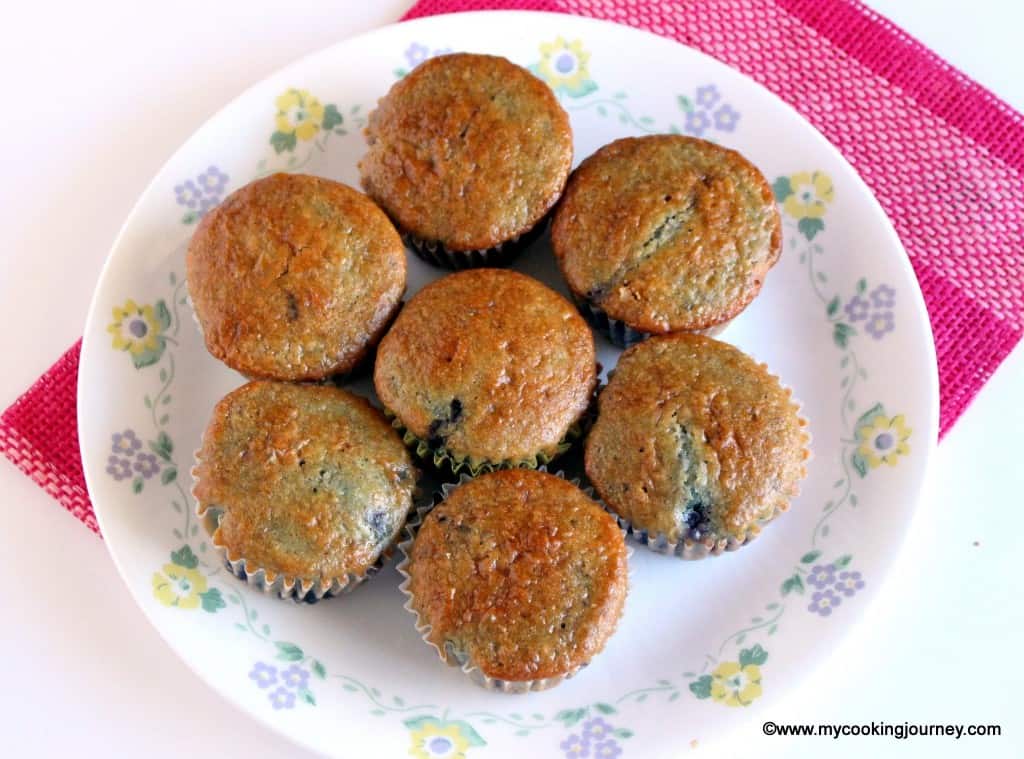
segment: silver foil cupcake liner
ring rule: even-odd
[[[404,529],[404,538],[397,544],[402,556],[396,568],[402,579],[398,588],[406,598],[403,607],[415,618],[415,629],[426,644],[436,651],[441,661],[452,667],[457,667],[475,683],[487,690],[504,693],[519,694],[549,689],[574,676],[590,663],[586,661],[565,674],[553,677],[519,681],[513,681],[490,677],[472,662],[468,654],[447,643],[443,649],[430,640],[431,626],[424,621],[414,606],[414,597],[410,590],[411,578],[408,572],[413,542],[425,516],[437,505],[447,499],[453,491],[474,478],[463,473],[457,483],[443,483],[433,499],[419,505],[406,523]],[[589,497],[598,502],[591,488],[582,486],[577,479],[566,480],[577,486]],[[633,550],[627,545],[627,561]],[[540,467],[537,471],[547,472],[546,467]],[[565,478],[560,470],[554,475]]]
[[[628,348],[652,336],[652,333],[644,332],[634,329],[622,321],[611,317],[603,310],[584,297],[569,290],[574,302],[585,321],[614,345],[621,348]],[[715,337],[721,334],[732,321],[731,319],[704,330],[696,330],[691,332],[711,337]]]
[[[348,573],[343,577],[312,580],[291,577],[252,564],[244,557],[232,558],[225,547],[218,542],[219,523],[223,510],[215,506],[202,504],[196,496],[195,489],[198,482],[195,471],[200,459],[198,450],[191,472],[193,480],[191,494],[196,503],[196,514],[214,549],[220,557],[224,565],[234,576],[267,595],[299,603],[314,604],[324,599],[348,593],[378,573],[393,554],[398,539],[402,534],[400,529],[395,541],[381,552],[376,561],[361,574]],[[414,494],[412,506],[407,514],[407,518],[416,511],[417,494]]]
[[[423,239],[409,232],[402,232],[403,240],[419,258],[432,265],[449,270],[460,270],[484,267],[495,267],[507,265],[542,235],[547,226],[549,217],[547,215],[528,231],[490,248],[465,251],[452,251],[439,241]]]

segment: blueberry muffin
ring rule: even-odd
[[[340,183],[305,175],[275,174],[240,188],[203,218],[193,236],[187,254],[188,289],[210,354],[248,377],[296,381],[315,380],[352,371],[378,340],[400,303],[406,284],[405,252],[399,236],[383,212],[368,197]]]
[[[337,387],[256,381],[235,390],[217,404],[206,429],[193,473],[198,511],[215,547],[221,550],[233,572],[267,592],[312,601],[347,590],[374,573],[388,554],[412,506],[417,475],[407,450],[384,416],[362,398]]]
[[[759,170],[739,153],[709,142],[677,134],[618,139],[586,159],[574,172],[552,222],[552,247],[572,294],[594,325],[622,347],[652,334],[707,331],[725,324],[752,302],[781,252],[781,223],[770,186]]]
[[[597,493],[637,538],[654,549],[687,558],[698,558],[738,548],[756,537],[763,526],[788,508],[805,474],[809,437],[790,392],[762,365],[730,345],[705,336],[681,333],[651,338],[625,351],[598,402],[598,415],[585,446],[585,470]]]
[[[573,484],[551,474],[527,470],[510,470],[483,475],[457,487],[427,515],[412,540],[401,545],[408,558],[398,568],[407,578],[402,587],[409,599],[407,606],[417,617],[417,627],[448,663],[460,666],[479,683],[493,689],[514,692],[545,689],[574,674],[604,648],[621,615],[627,591],[627,552],[623,535],[614,518]]]
[[[463,467],[474,473],[505,467],[538,466],[566,450],[588,408],[596,382],[596,362],[593,335],[568,301],[536,280],[520,273],[497,269],[474,269],[453,274],[430,283],[409,301],[378,348],[373,380],[380,400],[420,456],[457,472]]]
[[[365,133],[370,148],[360,164],[363,186],[390,216],[416,252],[427,261],[450,269],[506,262],[528,243],[564,188],[572,162],[572,137],[568,117],[548,86],[525,69],[501,57],[461,53],[431,58],[395,84],[370,115]]]

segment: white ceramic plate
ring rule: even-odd
[[[483,757],[488,756],[664,756],[695,740],[705,744],[762,709],[834,649],[879,588],[907,529],[937,435],[937,375],[929,324],[915,278],[893,229],[860,178],[816,131],[766,90],[710,58],[665,39],[617,25],[563,15],[506,12],[435,17],[383,28],[304,59],[253,87],[198,130],[153,180],[127,221],[107,261],[88,319],[80,367],[79,426],[87,483],[109,549],[133,597],[174,650],[210,685],[262,722],[316,751],[343,756]],[[523,696],[486,693],[440,662],[414,631],[392,566],[354,594],[313,606],[295,606],[254,593],[222,569],[198,527],[189,495],[191,458],[214,402],[243,380],[206,354],[184,295],[184,251],[196,221],[229,192],[270,170],[303,170],[356,185],[365,115],[396,80],[423,59],[449,49],[495,53],[529,67],[553,86],[572,118],[578,161],[614,137],[676,130],[719,141],[748,155],[774,184],[784,217],[784,252],[759,298],[722,336],[770,365],[803,403],[813,434],[813,457],[803,491],[789,512],[741,552],[693,564],[636,550],[625,617],[606,650],[576,678],[551,691]],[[526,253],[515,266],[564,291],[545,240]],[[410,256],[409,295],[441,273]],[[603,366],[614,367],[617,351],[599,339]]]

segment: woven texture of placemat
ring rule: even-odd
[[[668,36],[713,56],[760,82],[794,107],[836,145],[865,179],[893,222],[909,254],[928,306],[938,356],[941,399],[940,436],[946,433],[1024,332],[1024,117],[883,18],[853,0],[709,0],[658,3],[633,0],[423,0],[405,18],[467,10],[516,9],[563,12],[610,20]],[[0,450],[91,528],[98,529],[85,490],[77,444],[75,401],[79,343],[72,347],[31,389],[0,417]]]

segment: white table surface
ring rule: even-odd
[[[6,407],[79,336],[96,279],[113,238],[138,195],[169,155],[230,98],[292,59],[398,17],[411,1],[180,0],[172,4],[114,0],[60,4],[37,0],[6,8],[0,35],[3,172],[0,188],[0,217],[8,233],[0,250],[0,408]],[[830,660],[790,698],[759,717],[717,753],[729,756],[855,756],[866,750],[876,755],[1024,756],[1024,656],[1021,651],[1024,605],[1018,552],[1024,532],[1024,468],[1017,454],[1024,422],[1024,348],[1017,348],[940,447],[911,535],[881,597]],[[3,676],[0,685],[0,755],[9,756],[282,757],[307,755],[223,701],[171,653],[129,598],[101,542],[0,456],[5,529],[0,532],[0,555],[9,575],[0,630]],[[870,4],[1024,111],[1024,4],[1016,0],[872,0]],[[1001,723],[1002,739],[763,738],[760,720],[780,722]]]

